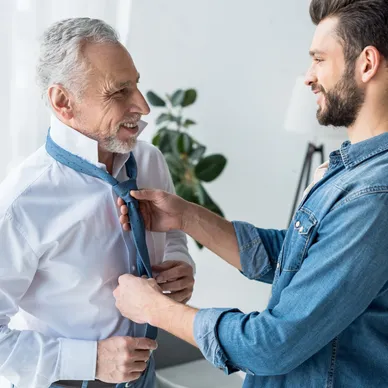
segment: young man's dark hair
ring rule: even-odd
[[[388,57],[388,0],[312,0],[310,6],[310,15],[314,24],[317,25],[323,20],[329,17],[338,17],[339,21],[336,33],[340,39],[344,49],[345,60],[349,63],[354,62],[365,47],[370,46],[376,47],[386,60]]]

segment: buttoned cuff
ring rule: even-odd
[[[260,280],[273,269],[272,267],[263,243],[262,242],[259,232],[255,226],[245,222],[233,221],[232,224],[235,230],[239,248],[240,260],[243,275],[250,279],[256,280]]]
[[[237,312],[240,310],[234,309],[211,308],[213,309],[202,309],[197,312],[194,322],[194,337],[198,346],[205,358],[217,368],[222,370],[228,375],[239,370],[229,365],[228,366],[228,361],[226,356],[219,341],[217,333],[217,327],[220,320],[223,315],[229,312]]]
[[[97,341],[90,341],[67,339],[63,338],[59,340],[60,342],[60,356],[59,361],[60,363],[59,372],[61,380],[94,380],[96,376],[97,345]]]

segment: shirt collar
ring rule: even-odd
[[[51,115],[50,126],[50,135],[53,141],[62,148],[71,153],[78,156],[99,167],[106,168],[106,166],[98,161],[98,142],[95,140],[88,137],[76,130],[68,126],[59,120],[55,115]],[[127,154],[119,154],[115,155],[112,175],[115,177],[129,158],[129,153]],[[139,135],[147,125],[145,121],[139,121]]]
[[[330,156],[330,163],[336,164],[341,159],[346,168],[352,168],[356,166],[366,160],[376,155],[388,150],[388,133],[383,133],[383,134],[376,136],[355,144],[351,144],[350,141],[346,141],[342,144],[340,149],[331,153]]]

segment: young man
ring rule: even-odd
[[[149,113],[149,108],[137,86],[139,75],[129,53],[119,42],[114,30],[99,19],[75,18],[56,23],[44,33],[38,67],[38,77],[42,94],[52,111],[51,127],[47,143],[10,174],[0,187],[0,374],[19,388],[47,388],[53,383],[52,387],[116,387],[115,383],[129,382],[128,387],[153,388],[155,381],[154,363],[149,351],[157,347],[153,336],[146,336],[146,328],[123,318],[116,309],[112,293],[116,286],[118,275],[129,272],[138,275],[139,240],[123,232],[117,219],[116,190],[124,182],[134,183],[135,177],[139,187],[153,187],[173,192],[173,185],[163,156],[154,146],[136,140],[143,124],[140,118]],[[185,302],[190,298],[193,287],[193,263],[188,253],[184,233],[177,231],[162,233],[148,232],[143,238],[144,246],[148,247],[149,265],[160,264],[153,269],[167,276],[166,288],[177,302]],[[8,329],[9,318],[19,311],[25,323],[20,331]],[[86,175],[87,170],[96,172],[96,176]]]
[[[312,64],[306,76],[306,83],[317,96],[317,118],[322,125],[347,126],[349,138],[338,151],[332,153],[324,175],[311,189],[301,202],[288,230],[266,230],[241,222],[228,222],[198,206],[161,191],[134,191],[133,195],[139,200],[149,229],[162,231],[181,229],[244,273],[248,278],[273,283],[272,296],[266,311],[244,314],[238,310],[216,309],[198,310],[175,303],[164,296],[156,282],[127,275],[122,276],[115,292],[116,302],[123,315],[140,322],[147,322],[160,327],[198,346],[209,361],[229,374],[239,369],[248,373],[243,387],[278,388],[350,387],[357,388],[388,386],[388,177],[388,2],[384,0],[312,0],[309,13],[317,27],[310,50]],[[123,206],[121,222],[127,227],[128,216]],[[136,294],[136,298],[128,299],[128,294]]]

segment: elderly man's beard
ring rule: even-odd
[[[132,136],[128,139],[125,141],[120,140],[117,135],[118,130],[115,135],[102,139],[99,140],[99,146],[106,151],[114,153],[123,154],[128,153],[133,150],[136,144],[137,140],[137,134]]]
[[[126,140],[120,140],[118,136],[120,129],[122,123],[119,123],[111,135],[104,137],[100,134],[94,134],[94,138],[98,143],[101,149],[108,152],[120,154],[125,154],[131,152],[135,146],[137,142],[137,138],[139,134],[139,132],[131,136]]]
[[[318,122],[322,125],[326,126],[343,127],[349,127],[354,124],[365,100],[365,91],[359,87],[355,78],[355,71],[353,66],[349,64],[341,78],[334,87],[327,91],[323,87],[322,85],[316,84],[312,85],[312,90],[318,90],[324,95],[325,103],[324,108],[320,107],[318,108],[317,115]]]

